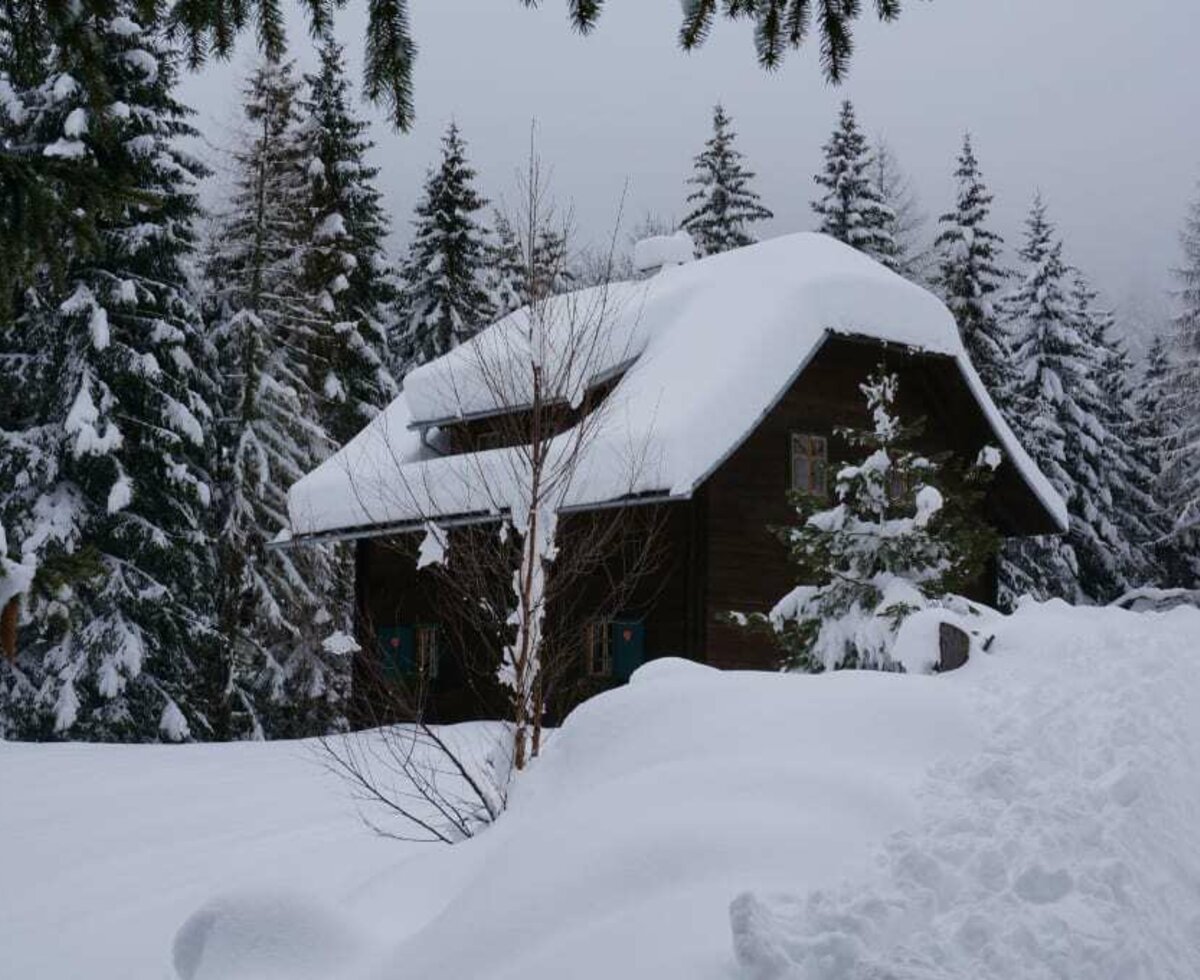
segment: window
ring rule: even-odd
[[[431,679],[437,677],[439,664],[438,651],[438,631],[436,626],[419,626],[416,630],[416,668],[420,674]]]
[[[439,668],[438,627],[434,625],[400,625],[380,628],[376,633],[382,656],[382,669],[385,677],[395,681],[403,681],[417,675],[432,679],[437,677]]]
[[[585,641],[584,648],[587,661],[587,670],[590,675],[596,677],[610,677],[612,673],[612,651],[611,640],[612,634],[611,623],[604,621],[595,621],[585,626]]]
[[[487,429],[477,435],[476,442],[476,446],[479,451],[489,450],[499,448],[503,445],[503,440],[501,432],[496,429]]]
[[[825,496],[827,492],[826,476],[828,452],[826,437],[801,433],[792,433],[790,451],[791,473],[791,486],[793,490],[809,493],[818,496]]]

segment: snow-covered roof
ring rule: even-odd
[[[687,231],[680,230],[670,235],[651,236],[640,240],[635,243],[633,251],[633,266],[639,273],[689,263],[695,259],[695,247],[693,239]]]
[[[580,322],[604,322],[603,338],[578,370],[567,369],[566,399],[576,404],[591,383],[623,370],[562,505],[584,508],[635,493],[689,497],[756,427],[830,335],[864,336],[954,358],[1002,448],[1048,513],[1065,529],[1068,514],[1062,500],[1025,452],[987,393],[966,354],[952,315],[937,298],[851,248],[822,235],[805,233],[785,236],[662,271],[650,280],[581,291],[557,298],[540,319],[549,326],[542,356],[552,362],[571,348],[571,340],[555,335],[556,323],[578,332]],[[520,310],[483,331],[469,343],[409,374],[402,394],[341,451],[290,488],[289,513],[293,535],[307,536],[496,510],[514,468],[511,448],[439,457],[418,432],[427,424],[481,415],[522,402],[520,370],[507,375],[500,405],[493,385],[479,383],[479,364],[507,357],[519,360],[528,349],[529,312]]]

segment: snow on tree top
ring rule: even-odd
[[[548,300],[536,316],[524,307],[487,328],[466,344],[408,374],[402,394],[341,451],[290,489],[289,514],[294,535],[303,536],[490,511],[506,495],[495,487],[514,477],[513,450],[497,449],[466,455],[439,456],[429,445],[437,425],[526,404],[521,365],[537,359],[544,375],[561,377],[561,399],[577,405],[590,385],[618,374],[621,378],[606,402],[603,422],[589,439],[565,505],[584,507],[635,493],[688,497],[746,437],[830,335],[860,335],[953,357],[989,421],[997,441],[1049,513],[1066,529],[1065,503],[1026,454],[986,392],[963,348],[953,316],[936,297],[855,250],[819,233],[789,235],[666,269],[650,280],[586,289]],[[583,325],[597,324],[585,370],[574,370],[570,356]],[[480,380],[484,363],[490,378],[503,377],[503,394]]]

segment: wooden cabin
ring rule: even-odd
[[[835,430],[868,425],[860,384],[882,363],[900,377],[900,417],[925,420],[922,448],[972,460],[986,444],[1000,447],[1004,458],[984,502],[984,517],[1005,536],[1052,534],[1065,530],[1065,508],[1000,417],[964,353],[953,319],[937,299],[839,243],[818,235],[795,235],[681,266],[603,297],[611,340],[564,399],[557,426],[567,435],[594,411],[607,413],[571,498],[561,501],[559,538],[568,549],[574,532],[602,526],[610,531],[611,549],[548,615],[547,635],[571,651],[569,673],[555,679],[553,714],[560,715],[592,693],[625,681],[642,662],[679,655],[722,668],[776,669],[779,656],[769,641],[721,622],[723,612],[767,611],[795,583],[783,547],[769,529],[795,519],[786,494],[791,488],[828,493],[831,476],[852,452]],[[467,381],[473,344],[508,357],[528,332],[517,313],[446,357],[411,374],[399,399],[341,453],[294,487],[289,500],[292,542],[335,540],[353,542],[361,644],[353,676],[364,721],[392,685],[420,687],[432,717],[444,721],[489,716],[500,704],[493,678],[497,636],[482,636],[453,593],[455,536],[492,535],[505,516],[496,492],[515,417],[530,410],[518,389],[482,393]],[[418,567],[418,554],[432,524],[449,543],[449,566]],[[632,441],[645,465],[631,477],[615,449]],[[993,568],[972,589],[972,599],[994,602],[997,579]],[[638,574],[627,580],[631,549],[640,556]],[[614,608],[614,582],[626,583]]]

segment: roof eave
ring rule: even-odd
[[[365,525],[306,534],[293,534],[270,541],[266,548],[273,550],[287,550],[295,546],[345,542],[422,532],[431,523],[442,529],[481,525],[506,520],[510,513],[505,510],[494,512],[479,512],[421,518],[371,525]],[[691,499],[691,490],[684,492],[656,491],[589,503],[569,505],[559,508],[559,515],[565,515],[627,509],[636,507],[684,502]]]

